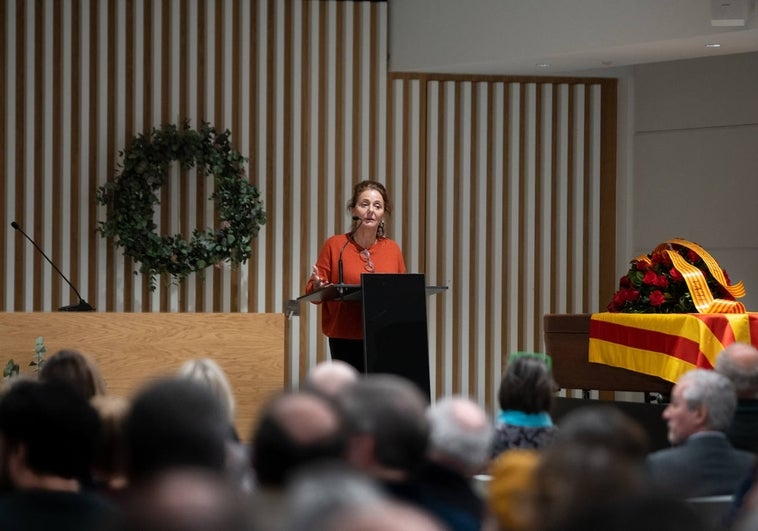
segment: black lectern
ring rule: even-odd
[[[313,293],[298,298],[297,302],[310,301],[340,301],[350,304],[358,302],[362,305],[364,338],[364,356],[366,371],[370,373],[386,373],[400,375],[413,381],[429,398],[430,392],[426,300],[426,296],[446,290],[447,286],[425,286],[424,274],[384,274],[374,273],[361,275],[361,285],[332,285]]]

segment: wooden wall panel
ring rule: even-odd
[[[612,293],[615,245],[615,170],[616,84],[606,79],[451,76],[387,72],[387,6],[386,2],[195,0],[138,0],[48,2],[4,1],[0,5],[0,184],[2,188],[0,245],[6,257],[0,266],[0,310],[48,313],[76,297],[41,256],[8,225],[15,219],[45,250],[98,312],[283,312],[287,301],[299,296],[325,237],[350,227],[346,204],[353,182],[369,177],[386,182],[395,208],[387,230],[402,246],[410,272],[425,272],[428,283],[449,285],[449,293],[431,298],[428,312],[434,390],[437,395],[459,393],[475,397],[492,410],[505,352],[542,349],[542,314],[596,311]],[[237,271],[224,266],[176,287],[163,280],[153,293],[127,260],[94,230],[106,211],[95,202],[95,190],[115,174],[121,151],[134,135],[165,123],[186,121],[231,129],[233,146],[248,158],[247,175],[261,190],[268,216],[249,262]],[[174,168],[156,216],[161,232],[183,232],[213,224],[212,181]],[[328,356],[316,306],[306,305],[286,324],[288,385],[296,386],[310,366]]]

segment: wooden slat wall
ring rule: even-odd
[[[8,230],[0,231],[0,308],[6,311],[50,311],[76,300],[73,293],[32,246],[8,226],[14,220],[34,238],[97,311],[174,312],[282,312],[286,301],[299,295],[325,237],[349,227],[346,203],[353,182],[368,177],[386,182],[395,205],[388,231],[402,245],[410,271],[426,273],[428,283],[450,285],[449,293],[431,299],[428,313],[435,394],[464,393],[492,407],[504,355],[511,350],[540,350],[542,313],[597,311],[612,293],[614,281],[616,84],[606,79],[524,78],[388,73],[386,2],[195,0],[71,0],[67,2],[4,0],[0,5],[0,220]],[[256,242],[252,259],[239,271],[221,267],[177,287],[163,281],[155,292],[94,228],[106,213],[95,201],[95,190],[114,174],[120,152],[134,135],[166,122],[186,121],[231,129],[234,147],[249,158],[248,176],[260,188],[269,219]],[[212,224],[211,181],[175,169],[156,216],[162,231],[183,233]],[[295,386],[308,368],[328,355],[315,306],[287,322],[287,380]]]

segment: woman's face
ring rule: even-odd
[[[359,217],[362,221],[361,226],[369,228],[377,229],[383,218],[385,213],[385,205],[381,193],[373,189],[367,189],[360,193],[356,205],[352,210],[352,214]]]

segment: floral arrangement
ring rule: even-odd
[[[706,251],[696,244],[675,238],[661,244],[651,253],[633,259],[628,272],[620,279],[619,288],[607,308],[609,312],[638,313],[745,313],[744,305],[734,299],[745,295],[742,282],[732,285],[727,274]]]

